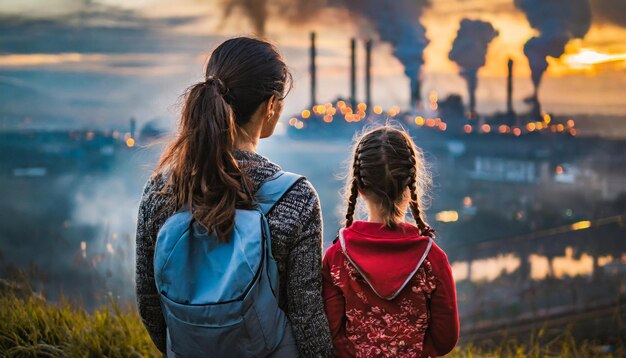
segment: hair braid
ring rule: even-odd
[[[420,230],[421,235],[432,237],[434,237],[435,233],[433,228],[428,225],[423,218],[423,216],[419,207],[419,202],[417,193],[416,170],[416,163],[417,163],[415,151],[411,144],[412,143],[407,143],[409,150],[411,154],[410,160],[412,165],[410,172],[409,188],[410,194],[410,205],[411,212],[417,225]]]
[[[360,167],[359,150],[358,146],[354,156],[353,165],[353,170],[348,199],[348,203],[347,210],[345,218],[345,227],[349,227],[353,222],[354,212],[355,212],[358,194],[358,183],[360,176]]]

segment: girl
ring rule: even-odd
[[[450,352],[457,342],[459,331],[455,286],[446,254],[432,241],[433,231],[425,222],[420,211],[421,197],[429,179],[424,167],[423,156],[406,132],[387,126],[366,133],[356,143],[353,156],[352,171],[348,183],[348,205],[345,228],[339,231],[338,240],[327,250],[323,263],[325,309],[330,325],[336,357],[354,356],[363,357],[381,356],[432,357]],[[368,212],[368,222],[352,220],[359,195],[366,201]],[[404,222],[407,207],[411,209],[416,225]]]
[[[261,184],[280,170],[278,166],[255,152],[259,139],[271,136],[281,114],[284,99],[291,86],[291,76],[282,57],[271,44],[257,39],[241,37],[226,41],[215,49],[208,62],[204,79],[188,89],[180,120],[178,135],[163,153],[156,170],[145,186],[138,217],[136,281],[139,311],[143,322],[159,350],[166,352],[166,328],[154,279],[153,258],[157,233],[167,218],[184,206],[188,207],[196,220],[215,232],[222,239],[229,239],[233,228],[235,208],[251,208],[253,194]],[[291,323],[299,352],[303,356],[329,356],[333,348],[324,311],[321,293],[321,255],[322,223],[318,196],[308,180],[300,180],[277,204],[267,216],[270,228],[272,253],[277,263],[280,280],[279,305],[286,313]]]

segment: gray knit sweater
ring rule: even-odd
[[[300,180],[277,204],[268,215],[272,244],[272,253],[277,262],[280,279],[279,306],[286,312],[291,323],[300,354],[304,357],[324,357],[331,356],[332,342],[324,309],[321,293],[322,278],[321,273],[322,232],[321,211],[316,191],[307,180]],[[169,195],[160,194],[165,184],[163,176],[156,176],[148,180],[143,193],[138,216],[136,243],[136,285],[139,310],[143,322],[156,346],[164,353],[166,346],[166,328],[154,279],[153,260],[156,239],[158,231],[163,224],[176,210],[173,197]],[[281,168],[259,154],[249,152],[235,151],[236,158],[256,189],[267,179]]]

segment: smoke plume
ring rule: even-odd
[[[626,27],[626,1],[622,0],[591,0],[591,5],[593,14],[594,22],[607,23],[611,23],[618,26]]]
[[[385,2],[373,0],[282,0],[271,2],[264,0],[227,0],[225,4],[225,15],[230,16],[234,8],[241,8],[252,21],[258,34],[263,35],[265,31],[265,25],[270,16],[280,16],[284,19],[291,19],[299,24],[311,18],[322,8],[331,8],[346,9],[366,20],[375,29],[381,40],[392,45],[394,55],[404,66],[405,73],[411,82],[412,92],[419,98],[419,80],[421,73],[421,68],[424,62],[423,53],[429,42],[425,34],[425,27],[419,22],[425,8],[430,5],[430,0],[397,0]]]
[[[381,40],[392,45],[394,56],[404,65],[404,71],[411,83],[411,101],[414,106],[420,99],[420,87],[421,68],[424,63],[423,53],[429,42],[424,26],[419,22],[425,8],[431,4],[429,0],[398,0],[381,3],[380,1],[372,0],[363,1],[357,0],[344,0],[346,8],[356,12],[369,21],[375,28]]]
[[[485,65],[487,49],[492,40],[499,34],[490,23],[478,20],[463,19],[449,54],[449,59],[457,64],[460,68],[460,74],[467,82],[470,101],[470,113],[475,113],[475,93],[477,86],[477,74],[479,69]]]
[[[528,59],[532,74],[532,79],[535,86],[535,96],[541,81],[542,77],[548,66],[547,56],[557,58],[562,55],[566,44],[573,38],[583,38],[589,30],[591,23],[591,8],[588,0],[515,0],[515,6],[524,12],[531,26],[539,31],[539,35],[534,37],[527,41],[524,47],[524,52]]]
[[[241,9],[245,14],[253,23],[254,28],[257,35],[262,36],[265,34],[265,25],[268,17],[267,0],[228,0],[224,2],[224,19],[231,17],[235,9]]]

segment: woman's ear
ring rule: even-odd
[[[265,102],[265,109],[263,113],[262,121],[261,138],[266,138],[272,135],[279,120],[282,109],[282,101],[278,99],[275,95],[274,95]]]
[[[265,116],[265,120],[270,120],[274,115],[276,111],[276,96],[274,95],[273,94],[267,102],[266,112]]]

